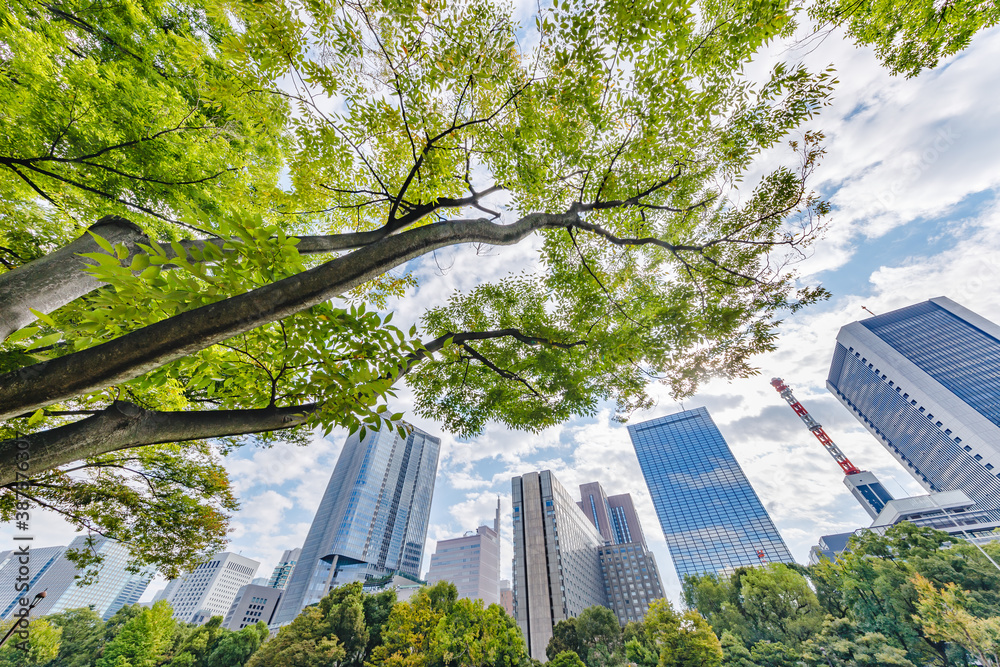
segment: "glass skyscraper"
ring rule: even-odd
[[[789,550],[725,440],[705,408],[701,407],[628,426],[628,431],[634,446],[678,576],[682,583],[687,576],[730,573],[739,566],[756,566],[764,562],[794,562]]]
[[[988,510],[991,518],[1000,521],[1000,327],[945,297],[940,297],[843,326],[839,333],[826,386],[926,490],[933,491],[963,490],[982,510]]]
[[[283,625],[294,619],[304,607],[321,599],[332,587],[352,581],[362,581],[396,571],[419,577],[440,450],[440,439],[410,426],[409,436],[404,439],[392,428],[368,432],[363,441],[357,433],[347,438],[274,618],[273,624]]]

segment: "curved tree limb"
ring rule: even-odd
[[[532,213],[509,225],[496,224],[484,219],[444,221],[399,233],[303,272],[249,292],[183,313],[94,347],[17,370],[0,376],[0,419],[7,419],[64,400],[133,379],[165,364],[267,323],[276,321],[340,295],[406,262],[436,249],[464,243],[512,245],[539,229],[571,226],[580,220],[577,211],[559,214]]]
[[[62,426],[0,442],[0,487],[16,482],[18,453],[28,452],[26,474],[38,473],[79,460],[119,450],[154,444],[186,441],[287,429],[303,424],[317,408],[316,403],[281,408],[168,412],[147,410],[129,402],[118,401],[97,414]]]

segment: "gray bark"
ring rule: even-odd
[[[487,220],[454,220],[432,224],[390,236],[301,273],[246,293],[175,316],[95,347],[20,369],[0,376],[0,420],[6,420],[43,407],[135,378],[160,366],[267,323],[273,322],[338,296],[410,260],[439,248],[465,243],[513,245],[539,229],[570,226],[579,222],[579,213],[572,211],[564,214],[531,214],[510,225],[494,224]]]
[[[102,283],[83,270],[96,262],[80,256],[84,253],[103,252],[90,234],[85,233],[73,242],[43,257],[0,275],[0,340],[36,320],[30,309],[47,314],[100,287]],[[300,236],[297,250],[303,256],[355,249],[367,245],[388,235],[388,231],[375,231],[319,236]],[[88,229],[115,245],[123,242],[130,251],[129,258],[142,251],[137,244],[149,244],[149,239],[139,227],[126,219],[107,215]],[[225,241],[221,239],[181,240],[182,247],[203,249],[208,244],[216,245],[224,254],[232,251],[223,248]],[[171,245],[163,244],[168,257],[175,256]],[[162,268],[174,268],[168,264]]]
[[[281,408],[171,412],[148,411],[128,402],[118,401],[99,413],[67,425],[0,442],[0,486],[16,482],[19,459],[23,466],[22,475],[29,476],[86,458],[124,449],[160,443],[178,442],[286,429],[302,424],[316,408],[315,404]]]
[[[99,287],[100,283],[83,270],[94,261],[79,256],[83,253],[102,252],[90,234],[86,233],[73,242],[43,257],[0,275],[0,340],[37,319],[30,309],[47,314]],[[137,243],[148,243],[146,236],[138,226],[123,218],[108,215],[89,228],[113,244],[123,243],[134,252],[138,250]]]

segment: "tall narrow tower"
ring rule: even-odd
[[[762,551],[766,562],[792,563],[794,560],[764,506],[707,410],[701,407],[627,426],[679,579],[683,582],[686,576],[708,573],[726,575],[741,567],[760,566]]]
[[[791,390],[781,378],[772,378],[771,384],[827,450],[845,473],[844,483],[873,520],[875,519],[889,501],[894,499],[873,473],[859,469],[849,460],[826,433],[822,426],[815,420],[795,397]]]
[[[440,439],[411,426],[405,439],[391,428],[368,432],[363,441],[357,432],[347,438],[326,490],[272,623],[282,625],[291,622],[304,607],[323,598],[331,588],[352,581],[361,581],[395,572],[419,577],[439,456]]]

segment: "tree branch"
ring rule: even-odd
[[[466,243],[483,243],[493,245],[513,245],[539,229],[564,227],[575,224],[580,217],[574,212],[560,214],[532,213],[509,225],[496,224],[484,219],[444,221],[405,231],[300,273],[240,295],[182,313],[94,347],[16,370],[0,376],[0,419],[6,419],[64,400],[133,379],[161,366],[269,322],[273,322],[336,297],[410,260],[440,248]]]
[[[125,449],[154,444],[185,441],[286,429],[303,424],[317,408],[315,404],[263,409],[163,412],[147,410],[125,401],[118,401],[96,415],[65,425],[14,439],[0,441],[0,486],[15,482],[18,452],[28,452],[30,456],[28,474],[38,473],[79,460]]]

